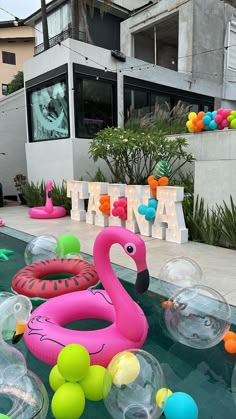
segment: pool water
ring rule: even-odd
[[[143,348],[157,358],[161,365],[167,380],[168,387],[174,392],[181,391],[189,393],[197,402],[199,409],[199,419],[236,419],[236,356],[225,353],[222,342],[213,348],[202,350],[198,350],[190,348],[172,340],[169,336],[165,326],[164,317],[164,312],[160,304],[164,297],[148,291],[144,296],[135,294],[132,284],[122,281],[123,285],[132,297],[144,311],[149,324],[148,336]],[[19,269],[25,266],[23,255],[26,244],[25,242],[7,235],[0,233],[0,248],[7,248],[15,251],[7,262],[0,261],[0,291],[10,291],[12,279]],[[48,384],[48,378],[51,367],[41,362],[32,355],[21,340],[16,346],[25,355],[28,368],[38,375],[44,383],[48,391],[50,400],[53,394]],[[102,402],[92,402],[88,401],[82,419],[93,419],[98,418],[109,419],[110,417]],[[97,329],[106,325],[104,321],[92,320],[74,322],[66,327],[84,330]],[[8,402],[0,399],[0,411],[6,414],[9,407]],[[135,271],[127,270],[127,275],[132,275],[135,280]],[[49,410],[47,418],[54,418]]]

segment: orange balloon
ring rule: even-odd
[[[230,339],[233,340],[235,340],[236,342],[236,333],[232,331],[228,331],[224,336],[223,341],[224,339],[224,343],[225,342]]]
[[[198,119],[202,119],[205,115],[205,112],[201,111],[200,111],[197,116]]]
[[[159,179],[158,181],[154,179],[149,183],[151,189],[155,189],[154,190],[159,186]]]
[[[192,121],[193,124],[196,125],[197,125],[197,123],[199,120],[196,116]]]
[[[236,352],[236,340],[232,339],[228,339],[228,341],[227,339],[224,345],[226,351],[231,354],[235,354]]]
[[[202,129],[197,126],[195,126],[194,131],[195,133],[199,133],[201,130]]]
[[[105,196],[101,196],[99,200],[99,201],[102,205],[105,201],[106,203],[107,197]]]
[[[202,120],[201,120],[197,122],[197,127],[201,130],[203,130],[205,126],[205,125]]]
[[[150,175],[147,180],[148,182],[149,184],[150,182],[150,181],[154,180],[154,176],[152,175]]]
[[[159,177],[158,184],[159,182],[159,186],[168,186],[169,180],[167,177],[163,176],[160,178]]]

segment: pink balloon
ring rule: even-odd
[[[114,216],[118,216],[117,209],[118,208],[113,208],[112,211],[112,215]]]
[[[225,128],[229,126],[229,122],[225,119],[224,119],[221,124],[223,128]]]
[[[229,115],[230,114],[229,109],[224,109],[222,113],[223,119],[226,119]]]
[[[218,130],[223,130],[224,126],[223,128],[222,124],[218,124],[218,128],[217,126]]]
[[[222,115],[217,113],[217,114],[214,119],[216,123],[217,122],[218,124],[222,123],[223,117]]]
[[[125,208],[127,205],[127,200],[125,198],[121,198],[120,200],[119,198],[119,205]]]
[[[222,113],[224,109],[222,108],[221,108],[217,110],[217,114],[222,114]]]

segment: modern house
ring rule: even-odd
[[[234,80],[236,67],[235,53],[236,49],[236,25],[235,21],[236,9],[220,0],[205,0],[203,9],[201,0],[162,0],[150,2],[140,2],[139,8],[135,9],[137,2],[116,0],[102,19],[99,10],[102,2],[98,0],[92,17],[87,8],[87,26],[85,18],[79,25],[76,38],[72,39],[72,25],[70,1],[52,0],[47,6],[50,43],[50,49],[44,51],[42,39],[41,9],[30,16],[25,23],[36,28],[35,56],[24,65],[25,88],[27,111],[27,132],[28,140],[26,146],[27,173],[30,181],[52,178],[58,183],[65,179],[86,179],[89,173],[93,177],[99,165],[106,174],[102,161],[96,166],[88,157],[89,141],[98,130],[106,126],[123,125],[130,110],[144,113],[152,112],[155,107],[167,102],[171,107],[180,100],[190,106],[191,110],[211,110],[215,107],[236,107],[235,101],[236,93]]]
[[[33,57],[34,51],[34,30],[29,26],[24,25],[24,20],[13,20],[11,21],[4,21],[0,22],[0,96],[7,95],[8,91],[8,84],[17,73],[18,71],[22,71],[24,62],[29,59]]]

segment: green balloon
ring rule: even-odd
[[[235,118],[235,116],[230,114],[227,118],[227,121],[230,122]]]
[[[49,376],[49,382],[50,386],[54,392],[63,384],[66,382],[66,381],[62,375],[60,373],[56,364],[51,370]]]
[[[4,414],[0,413],[0,419],[11,419],[11,417]]]
[[[64,256],[65,255],[69,253],[80,253],[80,242],[78,238],[72,234],[68,233],[61,235],[58,239],[59,244],[60,244],[63,249]]]
[[[59,387],[57,391],[54,393],[51,404],[52,413],[56,419],[76,419],[80,418],[84,411],[85,407],[85,398],[84,393],[81,387],[78,383],[74,383],[68,382]]]
[[[98,401],[103,399],[107,394],[103,394],[105,393],[104,388],[107,380],[111,378],[106,368],[103,367],[99,365],[94,365],[89,367],[87,375],[80,382],[80,384],[84,392],[85,396],[88,400],[94,401]]]
[[[90,364],[90,357],[88,352],[86,348],[81,345],[77,344],[70,344],[63,348],[60,352],[57,359],[57,363],[58,369],[61,375],[68,381],[75,382],[80,380],[84,378],[88,371]]]
[[[236,129],[236,117],[231,121],[230,126],[230,128],[235,129]]]

